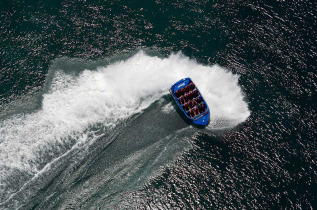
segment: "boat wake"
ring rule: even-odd
[[[178,115],[172,105],[172,100],[168,99],[169,89],[174,82],[189,76],[195,82],[209,106],[211,115],[208,130],[227,128],[233,127],[246,120],[250,114],[241,89],[238,84],[239,76],[217,65],[209,66],[204,66],[179,53],[173,54],[166,58],[162,58],[155,56],[150,56],[141,51],[129,58],[95,66],[89,66],[89,61],[75,61],[64,58],[54,61],[49,71],[48,78],[41,102],[41,108],[27,114],[16,114],[0,120],[0,205],[14,199],[14,195],[21,192],[28,183],[44,171],[50,170],[51,164],[62,159],[77,148],[82,148],[80,154],[86,154],[90,147],[97,139],[108,138],[116,129],[116,136],[123,132],[125,123],[134,116],[139,116],[157,103],[155,110],[166,116],[173,116],[175,125],[182,125],[156,139],[164,139],[186,125]],[[82,69],[78,62],[85,63],[86,68]],[[145,121],[150,124],[143,126],[149,126],[158,118],[152,118],[152,122]],[[162,126],[167,118],[161,118]],[[141,140],[145,136],[138,136]],[[119,124],[122,129],[118,131]]]

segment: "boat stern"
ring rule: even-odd
[[[196,120],[193,120],[193,124],[200,126],[207,126],[208,124],[210,119],[210,115],[209,110],[207,113]]]

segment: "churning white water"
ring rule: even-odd
[[[0,185],[5,185],[5,179],[15,170],[26,171],[30,174],[35,174],[45,166],[38,158],[41,151],[55,152],[50,149],[65,151],[65,145],[85,144],[87,140],[84,133],[91,126],[98,123],[110,129],[134,114],[139,113],[164,95],[168,94],[169,87],[177,81],[189,76],[197,85],[208,104],[211,112],[210,124],[206,129],[210,130],[225,127],[232,127],[246,120],[250,114],[241,89],[238,84],[238,76],[217,65],[209,66],[204,66],[179,53],[171,55],[167,58],[162,58],[150,56],[141,51],[129,59],[104,66],[98,67],[97,70],[85,70],[78,75],[65,74],[62,69],[56,72],[48,92],[44,94],[41,109],[31,114],[13,116],[0,122]],[[175,111],[171,105],[161,107],[163,112]]]

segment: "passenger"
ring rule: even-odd
[[[189,94],[187,93],[186,92],[184,96],[186,101],[191,100],[189,98]]]
[[[182,95],[179,99],[181,105],[183,105],[185,102],[185,100],[183,96]]]
[[[195,88],[195,86],[193,82],[189,82],[191,83],[189,84],[191,88],[191,90],[194,90]]]
[[[186,103],[183,105],[183,109],[186,111],[190,110],[189,109],[189,105],[190,104]]]
[[[200,112],[198,108],[196,107],[194,108],[195,116],[196,116],[200,114]]]
[[[202,100],[199,96],[196,100],[199,105],[202,101]]]
[[[188,104],[189,110],[191,107],[191,101],[190,100],[186,102]]]
[[[190,100],[190,96],[189,93],[185,93],[185,97],[187,101]]]
[[[196,100],[192,100],[191,103],[192,101],[192,107],[195,107],[197,104]]]
[[[193,93],[194,92],[189,92],[189,99],[192,100],[194,98]]]
[[[181,95],[181,94],[179,90],[178,89],[175,93],[175,95],[178,99]]]
[[[190,116],[191,118],[195,116],[193,110],[190,110],[189,114],[190,112]]]
[[[197,90],[197,89],[193,91],[193,95],[195,98],[199,96],[199,94]]]
[[[185,94],[185,90],[186,89],[182,88],[180,90],[181,95],[184,95]]]
[[[202,103],[199,107],[199,109],[201,113],[205,112],[206,108],[207,107],[203,104]]]
[[[192,108],[196,106],[197,102],[194,100],[190,100],[190,107]]]
[[[185,91],[187,94],[190,90],[190,86],[188,84],[185,88]]]

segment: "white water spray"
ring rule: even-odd
[[[216,129],[224,126],[232,127],[246,120],[250,114],[247,104],[243,99],[243,94],[238,84],[238,76],[217,65],[211,66],[203,66],[179,53],[171,55],[167,58],[151,57],[142,51],[127,60],[111,64],[105,67],[99,67],[97,71],[85,70],[78,76],[73,76],[64,73],[62,69],[56,72],[49,91],[43,97],[42,108],[37,112],[30,114],[13,116],[0,122],[0,182],[6,179],[14,169],[25,171],[31,174],[37,173],[43,166],[39,167],[37,158],[39,151],[49,151],[50,147],[57,149],[56,145],[62,146],[70,143],[68,139],[77,139],[84,142],[83,133],[89,126],[98,123],[110,128],[115,127],[119,122],[128,118],[134,114],[139,113],[167,93],[172,84],[185,77],[190,77],[197,85],[208,104],[211,112],[210,124],[207,129]],[[172,106],[164,106],[161,111],[173,111]]]

